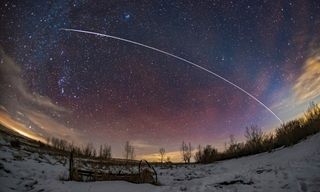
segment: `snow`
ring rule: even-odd
[[[68,177],[68,166],[67,159],[63,157],[56,157],[40,152],[33,152],[23,149],[12,148],[8,143],[1,141],[0,146],[0,191],[6,192],[15,191],[105,191],[129,192],[160,191],[244,191],[320,191],[320,134],[317,134],[294,146],[277,150],[270,153],[264,153],[251,156],[228,160],[206,165],[184,165],[169,167],[156,167],[158,174],[158,178],[161,186],[157,186],[149,184],[135,184],[123,181],[80,182],[70,181],[62,181]]]

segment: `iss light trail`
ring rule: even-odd
[[[105,37],[125,42],[140,46],[146,48],[147,48],[172,57],[187,63],[191,65],[209,73],[222,80],[236,88],[257,102],[273,115],[274,117],[278,119],[280,123],[283,123],[283,121],[268,107],[262,102],[254,96],[247,91],[242,88],[234,83],[214,72],[201,66],[181,57],[159,49],[154,47],[150,46],[137,42],[119,37],[106,34],[99,33],[90,31],[76,29],[62,28],[61,30],[73,32],[83,33],[88,34]]]

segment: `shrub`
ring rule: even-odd
[[[276,130],[274,134],[265,134],[255,125],[246,128],[245,136],[247,140],[243,143],[237,143],[232,135],[230,137],[230,141],[229,145],[224,152],[218,153],[216,149],[208,145],[203,149],[199,146],[198,152],[195,154],[195,158],[196,162],[201,163],[211,163],[218,160],[222,160],[226,159],[235,158],[243,156],[255,154],[268,151],[269,152],[278,147],[285,146],[285,147],[293,145],[297,143],[303,139],[320,131],[320,108],[318,104],[311,103],[308,109],[302,118],[293,120],[283,124],[278,128]]]
[[[263,134],[262,130],[255,125],[250,126],[252,127],[246,127],[246,131],[245,136],[247,139],[246,143],[245,144],[245,148],[247,155],[252,154],[258,153],[263,151],[263,146],[262,144],[264,135]]]
[[[207,145],[204,149],[200,149],[196,154],[196,159],[198,163],[211,163],[217,160],[218,160],[218,153],[217,149],[213,148],[211,145]]]
[[[278,147],[283,146],[289,146],[294,144],[300,140],[305,135],[304,131],[301,127],[301,125],[299,121],[298,120],[294,120],[287,123],[281,125],[281,127],[276,129],[276,144]]]

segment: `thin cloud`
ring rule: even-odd
[[[31,103],[36,105],[39,107],[48,109],[60,112],[69,112],[66,108],[59,106],[53,103],[50,98],[46,97],[34,92],[32,92],[26,87],[26,83],[24,81],[21,76],[21,69],[10,57],[6,55],[2,48],[0,46],[0,54],[1,58],[0,73],[2,77],[3,84],[1,87],[1,92],[4,93],[9,91],[10,89],[15,95],[19,96],[19,102],[24,104],[28,104]],[[4,106],[9,103],[2,103]],[[4,102],[2,98],[0,102]]]
[[[169,152],[165,153],[165,161],[168,156],[170,160],[170,161],[175,162],[182,162],[181,151],[171,151],[173,152]],[[150,154],[149,154],[137,156],[138,159],[145,159],[149,161],[155,161],[153,162],[160,161],[160,153],[152,153]]]
[[[308,58],[304,65],[303,70],[303,71],[298,78],[293,87],[296,96],[300,102],[310,101],[315,98],[319,96],[320,96],[320,50],[319,50],[314,54]]]
[[[45,138],[31,130],[27,128],[25,124],[19,122],[14,119],[8,114],[5,112],[1,110],[0,111],[0,123],[10,129],[21,134],[22,135],[32,139],[40,141],[45,142]]]
[[[22,77],[22,70],[0,47],[1,64],[0,65],[0,76],[1,80],[0,89],[1,94],[0,103],[1,110],[0,111],[0,123],[11,129],[16,131],[28,137],[43,141],[48,137],[56,137],[80,143],[81,141],[81,134],[73,129],[63,124],[59,119],[70,113],[69,110],[61,106],[54,104],[50,98],[31,91],[26,85],[26,83]],[[51,115],[54,114],[56,118]]]
[[[75,131],[75,129],[68,127],[60,123],[54,119],[42,113],[34,111],[25,111],[24,113],[27,117],[33,124],[37,125],[37,132],[52,136],[64,139],[69,141],[71,140],[76,143],[79,144],[81,143],[80,135],[79,133]]]
[[[131,142],[134,147],[141,149],[151,149],[158,148],[158,146],[150,144],[142,140],[135,140]]]

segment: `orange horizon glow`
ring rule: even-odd
[[[9,115],[5,113],[0,111],[0,124],[1,124],[7,128],[16,132],[28,138],[45,143],[46,143],[46,139],[26,128],[24,124],[18,122],[12,119]]]

